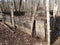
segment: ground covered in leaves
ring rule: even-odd
[[[37,39],[33,38],[29,35],[28,34],[16,29],[14,32],[15,33],[13,33],[8,30],[12,30],[0,24],[0,45],[33,45],[33,42],[37,41],[35,40]]]

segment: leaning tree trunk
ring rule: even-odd
[[[35,3],[35,7],[32,17],[31,29],[32,33],[34,31],[33,28],[35,18],[34,20],[34,18],[36,14],[37,6],[38,8],[38,2],[40,1],[36,0],[35,0],[36,2]],[[33,33],[32,34],[33,36]]]

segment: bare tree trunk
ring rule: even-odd
[[[2,11],[5,11],[4,0],[1,0],[1,7]],[[2,21],[4,24],[6,19],[4,14],[1,15],[3,15],[3,19]]]
[[[50,19],[49,8],[49,0],[46,0],[46,9],[47,13],[46,11],[47,19],[47,33],[46,31],[47,35],[47,45],[50,45]]]
[[[15,11],[17,11],[16,4],[15,0],[13,0],[14,4]]]
[[[19,7],[19,12],[22,4],[22,0],[20,0]]]
[[[3,10],[3,8],[1,7],[3,7],[1,3],[0,6],[2,12]]]
[[[5,8],[4,7],[4,0],[1,0],[1,2],[3,10],[3,12]]]
[[[36,19],[34,19],[36,12],[39,0],[38,2],[38,0],[34,0],[37,1],[35,3],[35,7],[32,17],[31,29],[31,31],[33,31],[33,27],[34,21]],[[32,34],[33,36],[33,33]]]
[[[15,27],[14,19],[13,8],[11,5],[11,14],[12,22],[12,26]]]
[[[54,0],[54,4],[53,11],[53,17],[55,18],[56,13],[57,14],[58,7],[58,3],[59,2],[55,3],[57,1]]]
[[[7,6],[8,12],[10,9],[9,4],[9,0],[7,0]],[[11,4],[11,1],[10,2]]]
[[[1,13],[1,15],[3,10],[2,8],[2,4],[0,4]],[[3,16],[4,15],[2,15],[2,16]],[[3,19],[2,20],[3,22]]]

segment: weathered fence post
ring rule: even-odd
[[[47,35],[47,45],[50,45],[50,19],[49,8],[49,0],[46,0],[46,9],[47,21],[47,33],[46,31]]]
[[[12,26],[15,27],[14,19],[13,8],[11,5],[10,9],[11,7],[11,18]]]

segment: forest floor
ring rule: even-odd
[[[33,37],[30,35],[22,31],[19,31],[23,29],[19,29],[19,30],[18,29],[13,30],[14,31],[14,33],[11,32],[11,29],[9,29],[9,28],[1,24],[0,24],[0,45],[38,45],[43,43],[40,42],[40,38],[37,37]],[[40,43],[39,42],[40,42]]]

